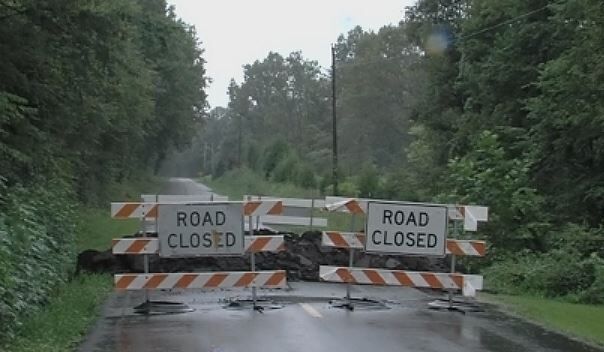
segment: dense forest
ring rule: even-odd
[[[107,206],[107,191],[111,186],[157,170],[169,151],[188,145],[207,108],[204,90],[207,83],[200,43],[193,28],[180,20],[163,0],[120,1],[42,0],[0,0],[0,327],[0,343],[12,335],[24,317],[35,310],[74,271],[76,206],[82,202]]]
[[[376,32],[356,28],[337,39],[335,69],[340,162],[339,167],[340,195],[427,202],[431,201],[489,205],[492,219],[478,233],[490,243],[490,257],[477,268],[486,274],[491,289],[561,297],[573,301],[600,303],[604,302],[604,136],[604,8],[600,0],[499,0],[421,0],[408,9],[398,25],[385,26]],[[242,168],[252,170],[271,181],[293,183],[333,194],[331,167],[331,72],[297,51],[286,56],[276,53],[244,66],[244,80],[230,83],[228,108],[213,110],[196,140],[195,165],[201,166],[203,173],[219,177]]]

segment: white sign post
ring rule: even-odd
[[[446,248],[447,220],[447,206],[439,206],[385,202],[368,202],[366,233],[366,252],[372,252],[398,254],[444,256]]]
[[[160,257],[184,257],[230,255],[244,255],[243,218],[243,205],[236,203],[208,203],[206,204],[158,204],[158,225],[159,253]]]

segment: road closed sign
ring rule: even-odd
[[[243,208],[242,204],[232,203],[214,203],[210,204],[158,204],[158,216],[157,220],[159,243],[159,256],[164,257],[183,257],[229,255],[240,255],[244,254]]]
[[[366,251],[383,253],[417,255],[428,255],[441,256],[445,255],[447,226],[447,208],[443,206],[420,205],[416,204],[369,202],[367,211],[366,234]]]

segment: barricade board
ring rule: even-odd
[[[158,254],[159,248],[159,240],[156,238],[120,238],[112,240],[112,253],[115,255],[139,255]],[[256,236],[244,236],[245,253],[272,252],[279,252],[285,250],[285,243],[283,235],[260,235]]]
[[[163,257],[188,257],[226,255],[240,255],[244,254],[243,205],[239,203],[208,203],[204,204],[158,204],[158,223],[159,255]]]
[[[367,252],[413,255],[421,255],[444,256],[446,248],[447,224],[447,206],[426,205],[386,202],[369,202],[368,206],[366,226],[367,239],[365,244]]]

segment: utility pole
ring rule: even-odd
[[[332,63],[332,69],[331,73],[332,83],[332,143],[333,141],[332,150],[332,158],[333,156],[332,165],[333,189],[333,194],[334,196],[338,194],[338,162],[337,139],[337,134],[336,111],[336,56],[335,45],[331,45]]]
[[[241,169],[242,163],[242,120],[242,115],[238,113],[239,119],[238,139],[238,167],[240,167]]]

